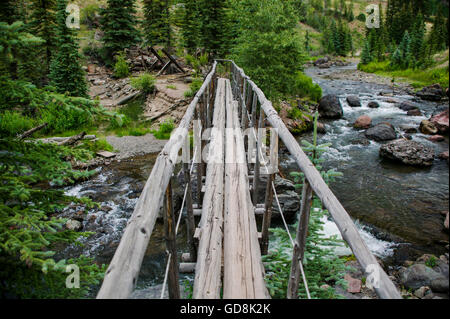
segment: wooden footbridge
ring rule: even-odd
[[[143,258],[158,216],[163,210],[168,257],[168,264],[166,272],[170,298],[180,298],[179,277],[180,259],[195,266],[193,299],[259,299],[270,298],[264,279],[264,268],[260,255],[267,254],[273,199],[277,199],[273,181],[277,170],[278,137],[283,142],[305,176],[297,233],[293,243],[293,258],[286,297],[290,299],[298,298],[297,292],[300,283],[307,285],[302,266],[313,192],[318,197],[329,212],[380,298],[402,298],[395,286],[371,253],[348,214],[284,124],[264,94],[232,60],[217,60],[186,112],[179,125],[158,157],[107,271],[97,298],[129,298],[136,284]],[[176,243],[176,234],[182,214],[176,217],[173,210],[171,180],[180,158],[186,183],[184,200],[189,252],[178,257]],[[219,78],[217,71],[218,62],[227,70],[228,78]],[[266,136],[260,133],[267,122],[270,127],[270,148]],[[189,131],[192,127],[195,142],[191,159]],[[258,191],[265,189],[265,203],[258,203]],[[264,214],[262,224],[258,227],[255,216],[256,212]],[[196,226],[194,215],[201,215],[200,223]],[[209,146],[203,139],[208,128]],[[265,186],[261,180],[262,173],[267,176]],[[243,131],[250,133],[245,137]]]

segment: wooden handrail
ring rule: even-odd
[[[214,62],[211,70],[200,89],[188,107],[185,114],[178,127],[174,132],[157,158],[154,166],[127,226],[122,237],[119,245],[107,270],[100,290],[96,299],[124,299],[129,297],[135,287],[144,255],[158,215],[163,203],[164,196],[178,158],[178,154],[187,137],[188,131],[193,118],[195,108],[206,89],[212,80],[216,70],[217,62]]]
[[[303,151],[296,140],[287,128],[270,102],[265,96],[261,89],[231,60],[216,60],[233,63],[234,68],[250,85],[257,96],[261,107],[264,111],[270,124],[274,128],[278,130],[278,135],[294,158],[300,169],[304,174],[312,189],[332,216],[343,238],[349,245],[353,253],[368,277],[375,279],[374,289],[379,297],[385,299],[400,299],[402,298],[397,289],[383,269],[382,269],[362,238],[348,213],[330,189],[323,179],[321,175]]]

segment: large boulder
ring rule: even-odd
[[[368,107],[371,108],[379,108],[380,106],[380,104],[379,103],[375,101],[372,101],[368,103]]]
[[[447,108],[446,110],[432,117],[431,116],[430,122],[438,129],[439,133],[444,134],[449,132],[449,109]]]
[[[313,62],[314,66],[317,66],[328,63],[330,61],[329,57],[325,56],[327,57],[317,59],[317,60]]]
[[[397,107],[404,111],[408,112],[409,111],[413,110],[418,109],[418,107],[410,102],[406,101],[405,101],[398,104],[397,103]]]
[[[370,128],[371,124],[372,124],[372,120],[369,116],[365,115],[362,115],[356,120],[353,126],[357,129],[366,129]]]
[[[433,149],[415,141],[408,140],[404,139],[399,139],[383,145],[380,149],[380,156],[401,162],[408,165],[421,166],[431,166],[434,160],[435,154]]]
[[[400,277],[400,281],[406,288],[415,290],[421,287],[427,286],[431,288],[433,292],[448,292],[449,287],[449,283],[448,278],[441,272],[436,271],[422,263],[418,263],[411,266],[407,268],[401,269],[399,273]]]
[[[361,102],[359,97],[354,95],[351,95],[346,98],[347,103],[352,107],[361,107]]]
[[[432,85],[424,88],[415,94],[423,100],[434,101],[439,101],[445,96],[444,92],[442,88],[439,84],[434,84]]]
[[[320,116],[324,118],[335,119],[339,119],[343,117],[343,109],[339,99],[336,95],[327,95],[323,97],[322,97],[319,103],[319,110]]]
[[[397,138],[397,135],[393,126],[388,123],[382,123],[370,128],[365,132],[365,136],[369,139],[377,141],[386,141],[393,140]]]
[[[430,121],[428,120],[424,120],[420,123],[420,127],[419,128],[421,133],[428,135],[433,135],[438,133],[439,132],[438,128]]]

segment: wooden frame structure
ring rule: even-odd
[[[166,231],[170,260],[169,295],[173,298],[179,298],[179,288],[175,273],[179,270],[172,228],[174,215],[170,210],[171,192],[170,180],[173,174],[178,154],[184,144],[195,113],[205,129],[214,125],[223,125],[223,114],[214,111],[214,102],[221,93],[217,93],[217,77],[216,70],[218,61],[228,65],[232,91],[234,99],[231,103],[239,110],[233,123],[240,123],[241,129],[261,127],[267,122],[279,134],[271,136],[276,149],[271,149],[271,157],[276,158],[279,136],[305,176],[298,227],[293,254],[293,260],[287,294],[287,298],[296,298],[300,279],[300,262],[303,258],[311,204],[313,193],[319,198],[334,220],[344,239],[348,244],[368,277],[375,279],[374,288],[380,298],[397,299],[402,298],[395,286],[371,253],[348,214],[299,145],[264,94],[248,76],[231,60],[216,60],[202,86],[188,107],[185,115],[158,157],[153,169],[130,219],[112,261],[109,266],[97,298],[128,298],[134,289],[145,252],[159,212],[166,197]],[[221,253],[211,260],[202,247],[214,245],[221,250],[221,235],[215,233],[213,228],[195,228],[192,192],[197,194],[197,209],[202,205],[202,220],[206,211],[213,217],[216,209],[213,204],[214,193],[209,190],[202,191],[203,179],[220,179],[220,168],[211,168],[201,161],[197,166],[197,190],[192,190],[190,174],[185,174],[187,183],[187,213],[188,239],[191,262],[197,257],[196,278],[194,289],[194,298],[219,298],[220,273]],[[267,177],[265,204],[257,204],[257,191],[253,195],[253,211],[263,210],[263,223],[260,241],[262,255],[267,252],[273,193],[273,185],[274,173]],[[260,156],[256,155],[253,167],[253,190],[258,190],[260,181]],[[258,133],[254,142],[251,133],[247,140],[238,143],[247,151],[249,143],[262,144]],[[234,204],[227,200],[227,180],[223,179],[225,206]],[[227,297],[232,297],[233,288],[229,286]],[[222,154],[220,146],[216,145],[213,150]],[[185,157],[184,171],[189,172]],[[200,236],[199,246],[194,243]],[[205,146],[203,142],[200,147],[201,152]],[[196,130],[194,125],[194,134],[199,134]],[[206,266],[209,270],[204,272]]]

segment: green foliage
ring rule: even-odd
[[[295,79],[295,83],[294,90],[292,93],[299,96],[300,97],[307,97],[311,99],[313,101],[318,102],[322,96],[322,91],[321,87],[317,84],[313,83],[312,79],[303,73],[301,72],[297,72],[297,75]]]
[[[202,68],[206,67],[208,64],[208,56],[206,53],[201,55],[197,58],[196,57],[189,54],[188,53],[185,57],[186,63],[190,66],[194,68],[195,76],[201,76],[202,72]]]
[[[130,69],[127,62],[125,57],[123,53],[116,56],[116,62],[114,66],[114,76],[118,78],[123,78],[127,77],[130,73]]]
[[[318,198],[314,197],[310,214],[310,219],[308,229],[308,235],[305,250],[303,265],[311,296],[314,299],[326,299],[343,298],[337,295],[332,287],[325,289],[321,288],[322,285],[327,284],[331,286],[338,286],[346,287],[346,282],[344,279],[345,272],[349,269],[345,266],[344,261],[334,255],[333,247],[337,246],[341,246],[343,242],[334,237],[326,238],[322,235],[324,225],[322,218],[327,215],[327,211],[322,208],[322,204]],[[292,259],[292,245],[290,241],[288,233],[283,229],[270,229],[275,238],[272,242],[272,246],[268,255],[263,257],[263,261],[266,266],[266,283],[270,293],[273,298],[285,298],[287,290]],[[330,144],[317,145],[317,113],[315,118],[314,143],[304,143],[304,150],[311,155],[309,156],[320,172],[321,170],[320,164],[324,161],[319,157],[326,151]],[[332,170],[325,172],[321,172],[326,182],[331,182],[336,177],[342,175]],[[299,284],[298,296],[302,299],[306,298],[306,290],[302,283]],[[297,183],[302,181],[304,178],[303,174],[294,172],[293,175]],[[301,183],[296,185],[297,188],[302,187]]]
[[[163,45],[169,47],[171,42],[171,34],[170,17],[169,2],[171,1],[165,0],[144,0],[144,17],[143,26],[145,34],[145,39],[148,44],[152,46],[159,45]]]
[[[240,33],[236,41],[236,46],[233,50],[233,58],[237,64],[244,68],[246,72],[264,92],[269,98],[274,99],[287,94],[291,94],[295,84],[297,72],[302,70],[302,66],[305,59],[302,47],[302,42],[298,33],[295,29],[297,21],[294,11],[288,1],[266,0],[261,1],[253,0],[246,0],[235,5],[235,12],[239,19],[239,25]]]
[[[200,31],[198,20],[200,16],[200,13],[197,0],[185,0],[183,20],[181,32],[182,36],[183,45],[187,50],[191,54],[196,52],[194,51],[199,47]]]
[[[105,54],[106,54],[105,59],[112,62],[112,58],[117,54],[124,51],[125,48],[129,48],[138,43],[140,39],[139,33],[136,28],[137,24],[135,0],[108,0],[106,9],[102,10],[101,15],[102,15],[101,20],[102,29],[104,33],[102,40],[104,44]]]
[[[131,84],[134,88],[142,91],[147,94],[152,93],[154,92],[155,88],[156,78],[152,75],[148,73],[146,73],[136,77],[134,77],[130,79]]]
[[[86,25],[90,28],[93,28],[97,26],[97,16],[99,16],[100,12],[100,7],[99,5],[95,3],[91,3],[82,8],[80,14],[80,21],[81,23]]]
[[[94,154],[100,151],[108,151],[113,152],[114,148],[105,140],[107,139],[96,139],[95,141],[85,140],[83,140],[81,145],[76,148],[88,150]]]
[[[336,55],[345,56],[353,50],[353,44],[352,35],[350,29],[340,20],[338,20],[338,25],[333,18],[329,26],[325,28],[323,32],[322,43],[325,53],[336,54]]]
[[[229,13],[230,0],[197,0],[199,12],[197,16],[197,22],[201,31],[199,34],[199,41],[201,46],[210,57],[223,58],[229,52],[231,39],[231,23]]]
[[[153,130],[152,133],[156,138],[162,140],[166,140],[170,139],[170,136],[171,132],[176,128],[172,119],[169,119],[160,124],[159,129],[157,130]]]
[[[37,55],[44,63],[42,67],[44,71],[44,76],[48,73],[52,56],[56,43],[56,14],[55,16],[56,8],[56,0],[31,0],[31,13],[29,25],[29,30],[32,34],[46,41],[41,45],[40,50]]]
[[[203,79],[199,78],[194,78],[191,84],[189,85],[190,89],[184,93],[185,98],[194,97],[195,95],[201,87],[203,83]]]
[[[15,136],[25,131],[30,129],[34,126],[35,122],[34,120],[28,117],[24,116],[18,112],[10,111],[6,111],[0,114],[0,136]]]
[[[0,251],[2,283],[8,282],[8,292],[24,297],[31,297],[36,294],[58,293],[54,291],[39,290],[39,285],[29,287],[26,292],[22,291],[24,283],[11,281],[11,277],[17,276],[21,277],[26,275],[36,278],[40,272],[41,286],[52,285],[63,285],[64,281],[60,283],[52,281],[58,277],[41,275],[65,271],[66,260],[55,261],[52,257],[56,254],[52,249],[55,245],[75,243],[80,236],[89,236],[89,233],[79,233],[63,229],[66,220],[54,216],[66,206],[71,203],[82,209],[89,209],[97,205],[86,198],[78,198],[65,195],[63,190],[55,189],[47,186],[64,186],[91,176],[94,172],[73,170],[67,159],[74,159],[84,161],[92,159],[92,153],[83,149],[73,149],[56,145],[28,142],[1,138],[0,143],[0,178],[2,182],[0,189]],[[8,280],[5,280],[5,269],[8,274]],[[60,291],[60,297],[65,293]],[[44,189],[41,185],[47,185]]]
[[[66,11],[67,4],[67,0],[58,0],[57,9],[57,24],[56,29],[57,49],[56,54],[53,55],[50,67],[50,75],[49,73],[50,84],[55,87],[59,93],[65,93],[67,92],[72,96],[88,97],[88,90],[87,83],[85,79],[85,73],[82,69],[80,63],[81,56],[78,52],[78,45],[75,41],[73,31],[66,26],[66,21],[68,14]]]

